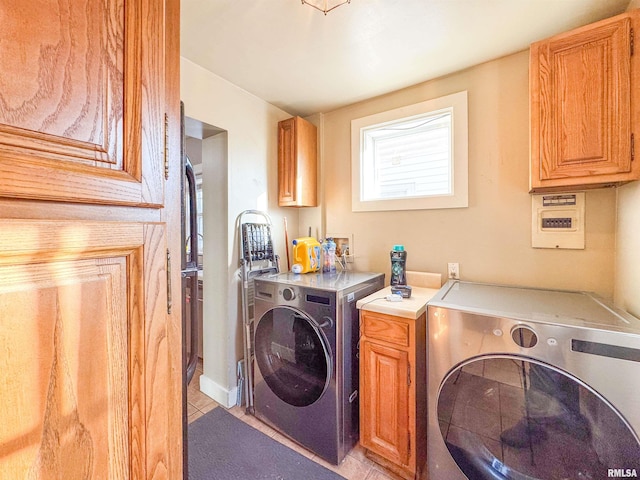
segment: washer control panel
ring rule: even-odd
[[[534,330],[530,327],[525,325],[519,325],[512,328],[511,332],[511,336],[514,342],[519,346],[523,348],[533,348],[538,342],[538,337]]]
[[[285,287],[281,292],[282,295],[285,301],[290,301],[295,299],[296,297],[296,293],[294,289],[290,287]]]

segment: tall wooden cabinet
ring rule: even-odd
[[[124,2],[73,0],[28,7],[22,2],[3,2],[0,35],[0,347],[0,478],[131,479],[182,478],[181,357],[180,309],[170,309],[172,283],[179,292],[179,203],[180,195],[179,54],[179,2],[175,0],[135,0]],[[171,250],[175,252],[173,263],[167,261]]]
[[[409,479],[420,478],[426,462],[426,315],[424,311],[413,318],[365,310],[361,310],[360,371],[360,442],[367,450],[367,455],[403,477]]]
[[[300,117],[293,117],[278,123],[278,198],[279,206],[289,206],[300,207],[317,206],[317,127]]]
[[[640,55],[634,51],[634,33],[640,31],[640,10],[635,10],[532,44],[530,52],[530,84],[531,164],[530,187],[532,192],[562,191],[616,185],[640,178],[640,160],[636,158],[635,149],[640,123]]]

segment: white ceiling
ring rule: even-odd
[[[297,0],[181,0],[181,52],[182,56],[270,103],[292,114],[304,116],[333,109],[451,73],[483,62],[526,49],[530,43],[563,31],[623,12],[630,0],[354,0],[325,15]]]

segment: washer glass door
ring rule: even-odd
[[[327,342],[323,334],[310,318],[298,310],[284,306],[279,306],[268,311],[261,317],[255,329],[255,360],[268,387],[283,401],[294,406],[309,406],[320,398],[328,386],[331,372],[331,360]]]
[[[640,475],[640,446],[638,438],[629,425],[609,402],[591,388],[567,373],[531,359],[515,356],[479,357],[452,370],[444,380],[439,393],[437,407],[440,430],[448,450],[463,473],[470,479],[601,479],[611,477],[611,472]]]

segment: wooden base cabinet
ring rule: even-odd
[[[426,462],[426,349],[425,313],[414,319],[361,310],[360,373],[360,444],[367,449],[367,456],[403,477],[409,479],[420,478]]]
[[[640,161],[635,158],[634,145],[640,120],[640,56],[634,53],[634,32],[640,31],[640,8],[627,13],[570,31],[533,44],[530,51],[530,88],[531,156],[530,188],[533,193],[575,190],[618,185],[640,178]]]

